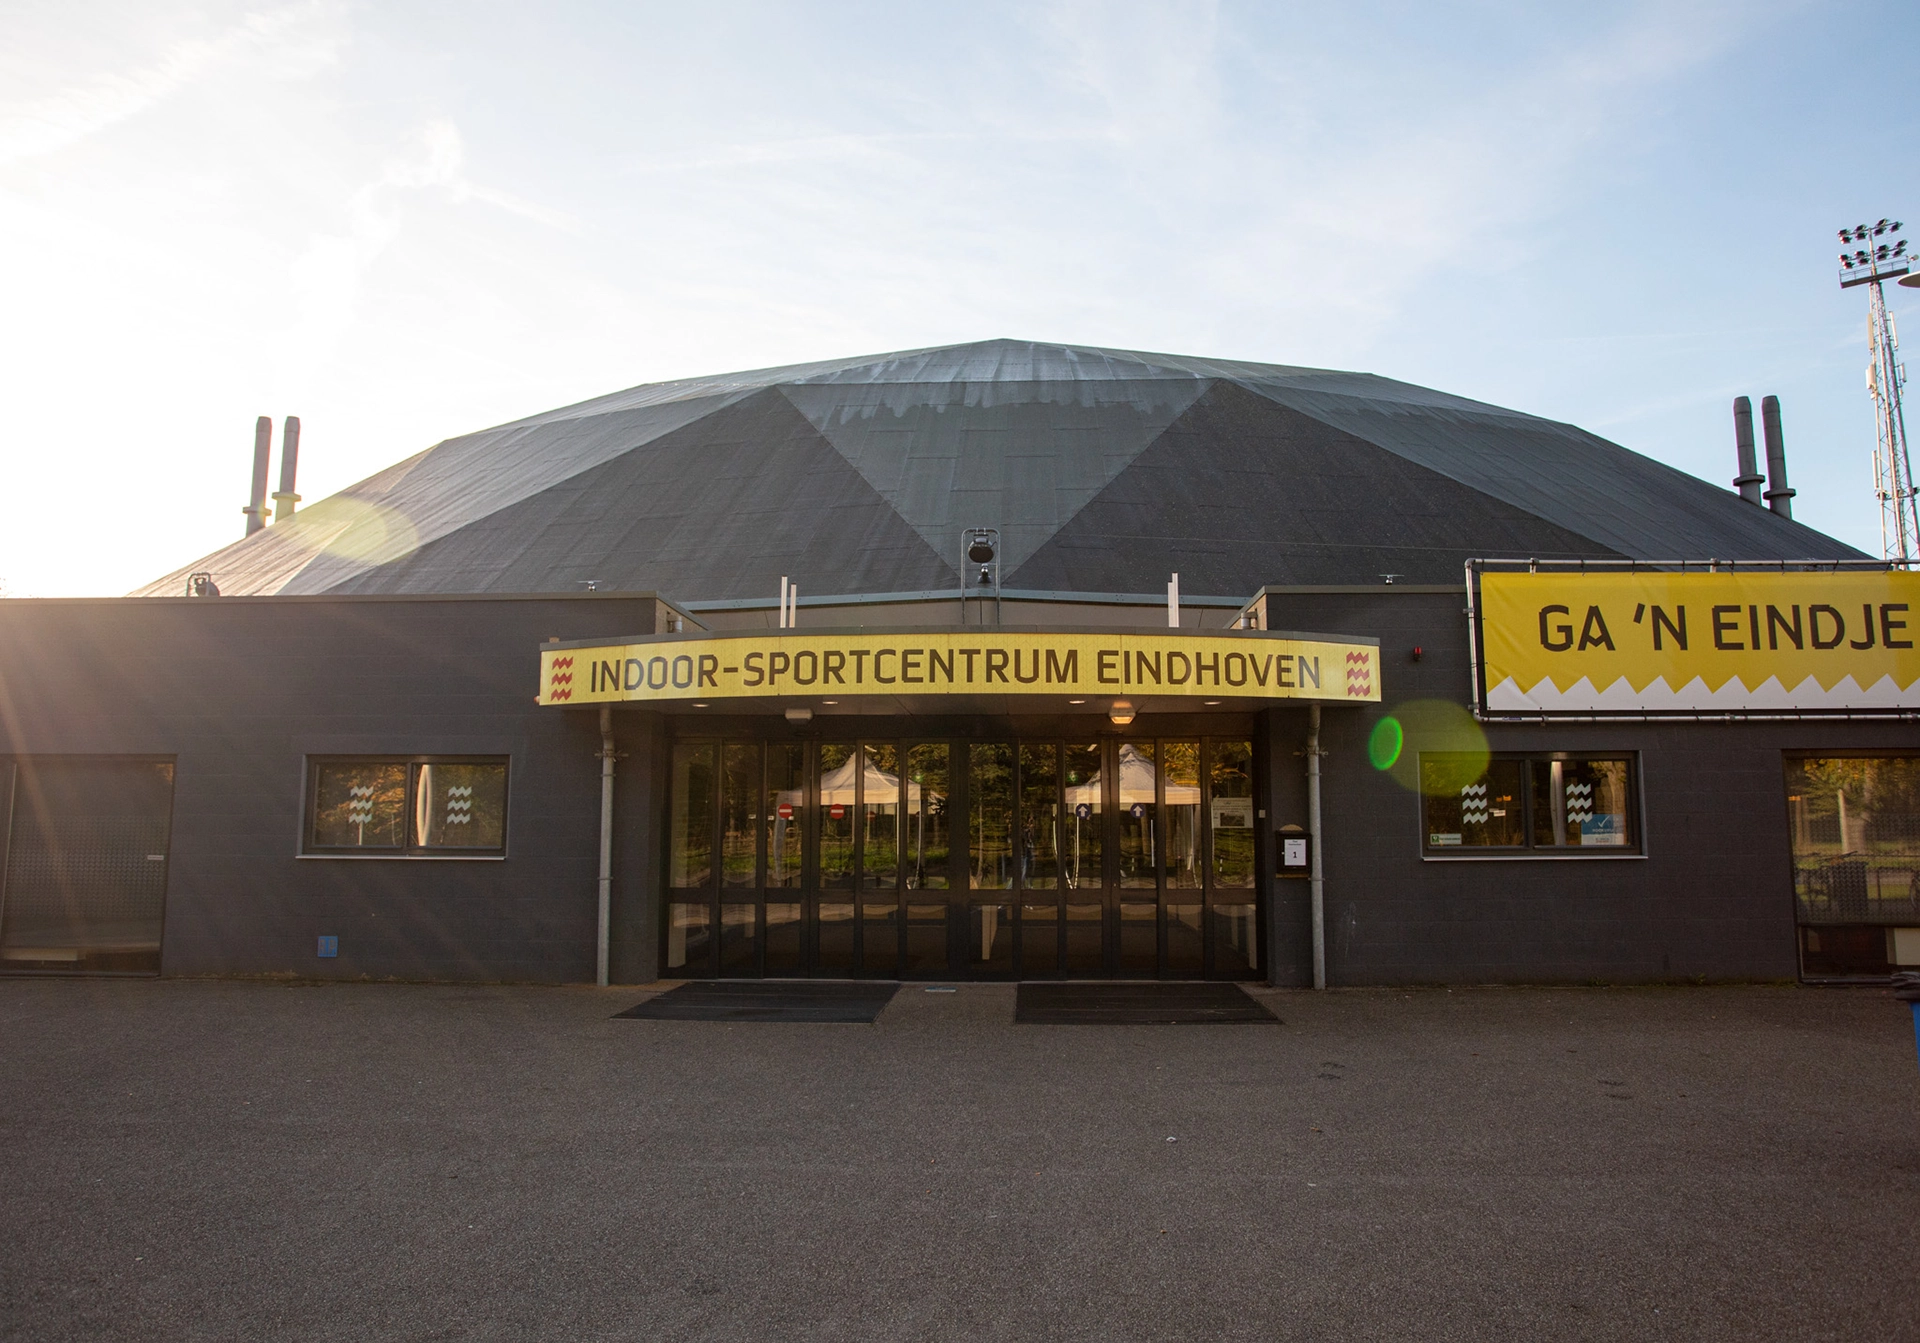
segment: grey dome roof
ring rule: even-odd
[[[1187,592],[1239,597],[1268,584],[1372,583],[1391,572],[1410,582],[1458,582],[1468,556],[1793,559],[1858,558],[1860,552],[1688,475],[1574,427],[1366,374],[999,340],[641,386],[445,441],[142,589],[136,595],[177,595],[190,571],[210,570],[226,594],[564,592],[592,579],[603,589],[654,590],[688,601],[765,597],[788,574],[811,596],[928,590],[957,585],[960,532],[975,525],[1000,528],[1005,587],[1086,592],[1156,592],[1176,569]]]

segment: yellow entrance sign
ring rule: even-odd
[[[1246,699],[1375,702],[1380,698],[1378,643],[1349,637],[1321,639],[1251,631],[1210,634],[1167,634],[1016,631],[982,628],[651,637],[611,645],[542,645],[539,703],[553,705],[630,701],[655,702],[870,696],[1186,696]]]
[[[1487,572],[1478,575],[1476,611],[1481,703],[1489,713],[1745,713],[1896,712],[1920,708],[1920,574],[1894,571],[1766,572]]]

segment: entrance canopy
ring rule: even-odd
[[[611,644],[585,641],[541,644],[539,703],[550,706],[615,703],[750,709],[877,701],[888,712],[964,711],[974,707],[1038,709],[1048,700],[1107,707],[1144,698],[1248,706],[1287,701],[1369,703],[1380,699],[1379,650],[1376,639],[1246,630],[1207,632],[977,627],[646,636]]]

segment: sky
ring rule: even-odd
[[[1796,517],[1878,555],[1864,292],[1836,288],[1837,227],[1920,214],[1920,6],[1895,3],[1181,3],[735,4],[429,2],[256,4],[7,0],[0,14],[0,582],[8,596],[118,595],[241,535],[256,415],[302,417],[300,493],[311,502],[445,438],[624,387],[670,378],[1001,337],[1368,371],[1572,423],[1723,486],[1734,476],[1731,398],[1781,396]],[[1893,288],[1889,303],[1920,339],[1920,291]]]

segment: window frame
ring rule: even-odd
[[[510,856],[511,800],[514,787],[514,771],[512,755],[380,754],[328,754],[311,754],[304,758],[304,774],[298,846],[294,857],[301,860],[469,862],[503,862]],[[410,818],[416,805],[417,765],[497,765],[506,771],[506,787],[502,802],[502,842],[498,848],[446,848],[409,844],[396,847],[333,847],[316,845],[314,838],[320,770],[332,765],[401,765],[406,767],[406,796],[403,813]]]
[[[1645,797],[1640,750],[1578,750],[1492,751],[1488,762],[1513,761],[1522,764],[1522,832],[1527,841],[1514,846],[1433,846],[1427,823],[1427,795],[1416,792],[1417,849],[1423,862],[1608,861],[1645,860],[1649,853]],[[1632,821],[1634,843],[1624,846],[1535,845],[1533,764],[1552,761],[1569,762],[1625,760],[1630,797],[1627,809]],[[1424,757],[1454,755],[1458,752],[1418,752],[1415,762],[1416,778],[1420,777]]]

